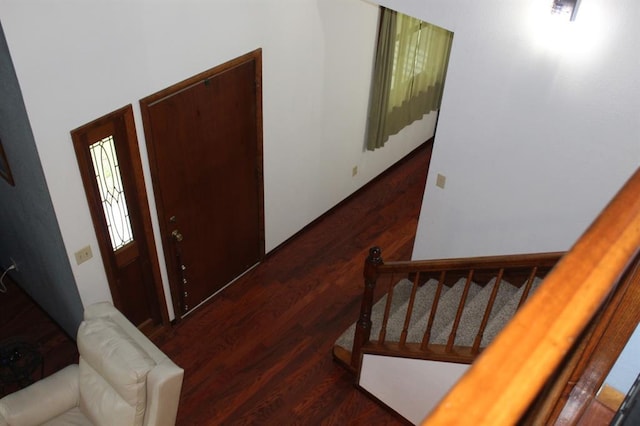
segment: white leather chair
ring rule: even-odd
[[[139,425],[150,426],[175,424],[184,372],[109,303],[104,302],[89,306],[86,310],[77,334],[77,343],[80,356],[79,363],[67,367],[23,389],[0,399],[0,425],[22,426],[37,425]]]

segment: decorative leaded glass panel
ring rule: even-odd
[[[134,240],[122,181],[113,136],[109,136],[93,144],[89,148],[102,203],[113,250],[116,251]]]

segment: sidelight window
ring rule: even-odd
[[[94,172],[98,188],[113,251],[118,250],[133,241],[133,234],[121,175],[113,135],[111,135],[94,143],[89,146]]]

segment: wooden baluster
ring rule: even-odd
[[[477,334],[474,341],[472,348],[472,354],[477,355],[479,351],[484,332],[490,316],[503,277],[504,271],[502,267],[498,274],[488,302]]]
[[[530,290],[535,279],[537,272],[538,268],[537,267],[533,267],[526,284],[522,295],[518,305],[517,310],[521,309],[520,308],[528,298]]]
[[[405,320],[399,343],[400,347],[405,346],[409,327],[413,311],[413,307],[420,277],[420,271],[414,275],[415,276],[409,301],[406,314],[405,315]]]
[[[387,290],[387,298],[385,308],[380,331],[378,338],[378,344],[383,345],[386,338],[386,332],[388,320],[390,312],[391,305],[393,300],[393,294],[396,286],[395,279],[395,274],[391,273],[389,278]]]
[[[351,367],[357,370],[361,361],[362,347],[370,340],[371,324],[371,314],[373,303],[374,292],[378,275],[377,267],[383,263],[381,255],[381,251],[379,247],[374,247],[370,249],[369,254],[365,261],[364,270],[364,290],[359,319],[358,319],[355,330],[351,361]]]
[[[431,308],[427,325],[420,348],[422,350],[426,350],[428,345],[431,338],[431,332],[435,316],[444,284],[446,275],[446,271],[442,270],[440,274],[439,280],[434,297]]]
[[[445,350],[448,353],[452,352],[453,347],[455,342],[457,331],[464,308],[468,294],[472,281],[474,271],[475,270],[471,269],[468,274],[464,289],[459,304],[455,319],[453,325]]]

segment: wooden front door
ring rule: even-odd
[[[141,106],[164,250],[177,315],[184,315],[204,301],[262,259],[264,255],[261,100],[261,51],[257,50],[141,100]]]

